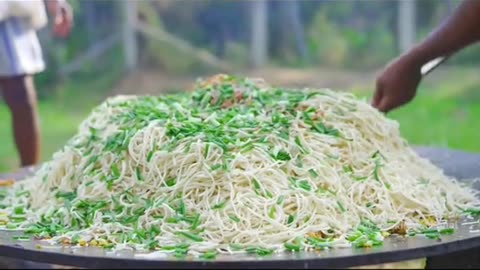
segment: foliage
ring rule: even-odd
[[[324,13],[316,15],[309,32],[310,49],[313,53],[316,60],[330,66],[341,66],[345,64],[348,58],[348,41],[345,39],[337,25],[329,23],[329,21]]]
[[[334,22],[331,18],[327,16],[327,11],[325,10],[315,16],[309,30],[308,34],[310,49],[316,58],[317,62],[328,66],[364,68],[380,66],[391,58],[395,56],[395,41],[390,32],[386,23],[377,22],[376,24],[365,26],[366,29],[360,30],[356,24],[348,25],[343,26]],[[358,21],[357,24],[363,24]]]

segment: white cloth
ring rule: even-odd
[[[0,0],[0,21],[6,20],[10,18],[17,17],[23,18],[31,27],[37,30],[43,27],[47,24],[48,20],[44,0]]]
[[[37,35],[36,31],[46,25],[48,21],[47,19],[45,7],[43,0],[0,0],[0,76],[10,76],[30,74],[34,74],[43,71],[45,67],[42,50]]]

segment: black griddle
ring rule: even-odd
[[[110,252],[101,248],[87,247],[50,246],[36,240],[22,241],[14,240],[13,236],[22,232],[0,231],[0,256],[28,261],[88,268],[162,268],[175,269],[179,268],[226,269],[256,269],[277,268],[281,269],[302,268],[343,268],[403,261],[427,257],[427,268],[480,268],[480,220],[472,218],[458,221],[452,224],[456,229],[453,235],[442,236],[441,240],[434,240],[419,236],[408,238],[397,236],[387,238],[382,246],[364,249],[347,248],[326,250],[315,252],[281,253],[263,257],[247,255],[232,255],[219,256],[213,261],[198,259],[178,259],[171,257],[145,257],[138,253],[127,251]],[[463,181],[470,181],[475,188],[480,189],[480,184],[473,181],[476,177],[480,178],[480,154],[438,148],[416,147],[416,151],[422,156],[428,158],[436,165],[444,169],[445,174],[458,178]],[[35,170],[31,168],[27,168],[13,174],[0,175],[2,179],[9,177],[20,179]],[[24,262],[20,267],[29,267]],[[40,265],[29,264],[35,266],[44,266]]]

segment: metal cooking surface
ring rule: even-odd
[[[399,261],[444,254],[467,249],[480,247],[480,219],[463,220],[451,225],[455,228],[455,234],[442,236],[440,241],[428,239],[422,236],[417,236],[412,238],[394,237],[387,238],[383,246],[365,249],[346,248],[312,252],[285,253],[275,254],[265,257],[261,257],[246,255],[220,255],[213,261],[192,258],[178,259],[161,255],[146,256],[129,251],[110,252],[101,248],[91,247],[64,247],[60,246],[52,247],[36,240],[24,241],[13,240],[13,236],[22,233],[7,231],[0,231],[0,252],[3,256],[49,263],[85,267],[101,267],[138,268],[142,267],[151,268],[270,268],[307,268],[330,267],[339,268]],[[416,148],[420,155],[428,158],[438,166],[443,168],[446,174],[463,179],[469,179],[480,176],[480,155],[449,150],[429,148]],[[22,172],[14,177],[22,177],[26,172]],[[474,187],[480,188],[479,182]]]

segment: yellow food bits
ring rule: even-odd
[[[106,240],[102,239],[98,239],[98,245],[102,247],[108,244],[108,242]]]

